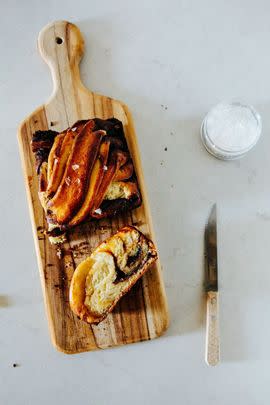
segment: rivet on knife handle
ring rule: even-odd
[[[220,353],[219,330],[219,309],[218,296],[218,292],[212,291],[207,292],[207,304],[206,327],[206,350],[205,359],[208,365],[214,366],[219,363],[220,357]]]

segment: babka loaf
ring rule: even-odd
[[[124,134],[122,123],[114,118],[104,120],[95,118],[77,122],[71,127],[60,133],[51,130],[34,132],[32,143],[32,149],[35,155],[36,167],[39,178],[39,197],[46,214],[48,225],[48,235],[52,243],[61,243],[65,238],[65,231],[70,228],[92,218],[97,219],[115,215],[122,211],[131,209],[139,206],[141,202],[140,194],[132,160],[130,156]]]

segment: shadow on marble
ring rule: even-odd
[[[243,321],[240,317],[236,317],[235,315],[227,319],[225,324],[221,324],[221,337],[220,335],[221,343],[221,362],[226,362],[230,363],[248,361],[248,350],[246,346],[246,339],[243,328]]]

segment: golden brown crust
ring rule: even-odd
[[[99,188],[103,180],[105,171],[104,167],[106,167],[109,152],[110,142],[105,141],[101,143],[99,154],[98,158],[96,160],[90,177],[88,190],[84,199],[83,204],[78,212],[72,219],[69,223],[70,226],[74,226],[78,224],[84,220],[90,213],[93,207],[94,203],[94,198],[98,193]]]
[[[152,241],[148,239],[138,230],[134,227],[130,226],[126,226],[98,246],[94,251],[91,256],[81,263],[77,268],[74,273],[71,283],[69,296],[70,304],[72,311],[82,320],[89,323],[94,324],[100,323],[114,308],[119,300],[126,294],[143,274],[148,270],[150,266],[157,258],[157,251]],[[147,242],[148,247],[147,260],[143,263],[142,267],[136,270],[136,272],[127,277],[128,282],[125,287],[112,303],[105,313],[101,314],[92,313],[85,304],[86,290],[85,292],[86,279],[90,269],[94,261],[93,256],[96,251],[105,251],[105,246],[110,244],[113,238],[115,238],[124,233],[134,232],[134,229],[139,235],[139,244],[143,244],[143,241]]]
[[[116,119],[103,120],[95,118],[93,119],[79,121],[58,135],[55,131],[37,131],[33,136],[32,149],[35,154],[37,171],[39,175],[39,194],[42,205],[46,213],[47,222],[55,227],[48,232],[51,242],[57,243],[57,236],[61,230],[61,241],[63,240],[63,231],[93,217],[97,219],[115,215],[121,211],[132,209],[140,205],[141,199],[135,172],[124,135],[122,123]],[[126,182],[123,187],[120,182]]]
[[[129,179],[132,176],[133,172],[133,166],[132,162],[128,162],[123,165],[124,166],[119,167],[118,171],[117,171],[113,180],[116,181],[120,181]]]
[[[51,181],[51,177],[53,172],[54,166],[58,163],[59,159],[61,156],[61,147],[64,139],[66,135],[66,133],[64,132],[55,137],[54,143],[50,152],[48,159],[48,182]],[[58,186],[57,184],[56,188]]]
[[[63,138],[61,140],[61,145],[60,150],[57,147],[56,151],[58,152],[54,154],[53,148],[50,153],[48,163],[51,159],[51,165],[50,163],[51,168],[49,178],[48,188],[47,192],[49,197],[53,197],[59,186],[61,182],[66,166],[66,164],[70,155],[75,137],[79,134],[75,132],[70,130],[68,130],[63,134]],[[54,149],[54,144],[53,147]]]
[[[104,216],[104,212],[100,211],[100,206],[109,187],[121,165],[121,163],[125,163],[127,159],[126,154],[116,149],[112,154],[111,158],[108,163],[105,174],[104,172],[103,180],[96,194],[93,202],[93,206],[91,212],[91,216],[96,218],[100,218]]]
[[[82,203],[86,190],[86,184],[88,184],[89,172],[91,173],[99,148],[101,140],[105,133],[104,131],[96,131],[92,133],[92,137],[88,135],[90,130],[87,125],[75,138],[71,153],[66,166],[65,172],[55,196],[48,202],[49,213],[53,223],[62,224],[67,223],[78,209]]]

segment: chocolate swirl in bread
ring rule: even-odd
[[[122,229],[97,247],[90,256],[79,265],[75,271],[72,278],[69,297],[71,308],[76,315],[81,319],[89,323],[100,323],[113,309],[122,296],[127,293],[140,277],[146,272],[149,267],[157,258],[157,253],[153,242],[148,239],[139,231],[135,227],[127,226]]]

